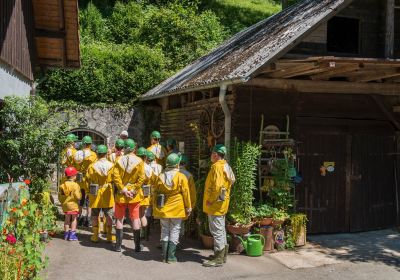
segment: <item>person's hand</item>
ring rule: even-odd
[[[206,203],[207,206],[212,206],[212,202],[211,202],[207,200]]]
[[[122,189],[121,193],[126,196],[126,197],[131,198],[133,197],[130,191],[129,191],[125,188],[123,189]]]
[[[188,216],[190,216],[192,211],[192,208],[186,208],[187,217]]]

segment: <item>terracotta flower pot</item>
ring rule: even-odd
[[[203,246],[207,249],[213,249],[214,247],[214,240],[212,236],[209,236],[201,234],[201,238]]]
[[[227,225],[227,231],[232,234],[237,235],[243,235],[249,233],[251,228],[253,225],[253,223],[251,223],[247,225],[238,225],[240,224],[232,225]]]
[[[266,226],[271,225],[271,224],[273,220],[272,218],[263,218],[259,220],[258,221],[259,225],[262,226]]]
[[[278,226],[283,224],[284,222],[284,220],[272,220],[272,221],[271,225],[274,226]]]

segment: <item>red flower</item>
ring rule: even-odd
[[[13,234],[8,234],[6,238],[6,241],[10,244],[15,244],[17,240]]]
[[[27,186],[28,185],[32,182],[28,179],[25,179],[24,182]]]

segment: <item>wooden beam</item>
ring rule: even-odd
[[[357,76],[350,77],[349,76],[348,81],[355,82],[366,82],[375,81],[377,80],[389,78],[396,77],[400,76],[400,68],[397,69],[395,69],[383,71],[370,71],[366,73],[361,74]]]
[[[332,63],[333,66],[327,71],[319,74],[313,75],[310,78],[313,80],[328,80],[330,77],[339,75],[355,71],[361,68],[360,63],[341,65],[336,65],[336,63]]]
[[[278,70],[269,74],[269,77],[274,78],[288,78],[294,76],[298,76],[298,73],[302,73],[306,71],[313,70],[319,67],[316,63],[300,63],[296,66],[290,67]]]
[[[397,120],[395,116],[393,114],[387,107],[382,99],[382,97],[377,95],[371,95],[372,98],[376,103],[382,112],[386,117],[393,125],[396,129],[398,131],[400,131],[400,124]]]
[[[317,81],[303,80],[281,79],[275,79],[255,78],[245,84],[245,85],[281,90],[290,92],[313,93],[326,93],[349,94],[372,94],[392,96],[400,96],[400,84],[392,83],[394,84],[384,83],[357,83],[337,81]]]
[[[386,0],[386,24],[385,45],[385,57],[388,58],[393,58],[394,54],[394,27],[395,7],[395,0]]]
[[[393,106],[392,108],[394,113],[400,113],[400,106]]]
[[[63,30],[51,30],[39,29],[35,29],[35,37],[42,37],[58,39],[64,39],[66,35],[66,32]]]

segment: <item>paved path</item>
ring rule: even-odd
[[[385,231],[358,235],[330,235],[310,237],[317,243],[312,247],[308,247],[297,252],[269,254],[259,258],[255,258],[239,255],[230,255],[228,262],[223,268],[205,268],[200,265],[210,251],[200,249],[198,241],[184,240],[185,248],[177,254],[179,264],[165,264],[159,261],[161,251],[155,247],[158,237],[153,233],[151,242],[144,242],[148,250],[137,254],[132,250],[133,245],[132,234],[128,233],[123,243],[123,251],[120,253],[112,252],[111,245],[104,242],[93,244],[89,241],[90,233],[83,230],[80,234],[80,242],[67,242],[59,238],[51,240],[46,249],[46,253],[49,258],[49,265],[43,275],[46,279],[55,280],[88,280],[161,279],[191,279],[236,279],[297,280],[301,279],[330,280],[347,279],[356,280],[363,279],[400,280],[400,266],[398,257],[400,253],[400,235],[393,231]],[[318,254],[325,254],[326,258],[338,260],[334,264],[325,265]],[[303,254],[305,266],[299,265],[299,253]],[[299,269],[289,269],[294,262]]]

